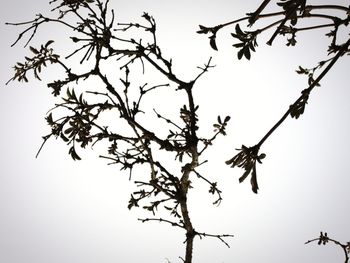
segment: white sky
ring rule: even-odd
[[[121,22],[137,21],[145,10],[155,17],[158,27],[160,44],[166,57],[173,57],[176,75],[188,81],[197,74],[196,66],[202,66],[211,55],[217,67],[202,77],[195,88],[196,101],[200,106],[200,123],[204,132],[211,127],[217,116],[232,115],[227,136],[219,138],[207,156],[209,163],[201,169],[222,188],[224,200],[220,207],[211,206],[213,199],[207,196],[208,186],[197,183],[190,196],[191,216],[196,230],[216,234],[235,234],[234,238],[228,240],[230,250],[215,239],[195,239],[194,262],[206,263],[219,262],[258,263],[291,262],[343,262],[342,250],[331,245],[320,247],[315,244],[303,245],[306,240],[319,236],[319,231],[327,231],[329,235],[343,242],[349,241],[350,237],[348,201],[350,197],[348,187],[350,180],[348,165],[350,141],[348,137],[350,133],[348,71],[350,65],[347,57],[342,58],[312,94],[303,116],[298,120],[288,119],[260,150],[268,155],[263,164],[258,167],[259,195],[251,193],[249,181],[239,184],[240,170],[227,167],[223,162],[237,153],[233,150],[244,144],[248,146],[254,145],[280,117],[306,86],[307,79],[294,73],[297,66],[311,67],[325,57],[328,42],[324,35],[325,31],[317,31],[305,37],[299,35],[297,48],[286,48],[284,39],[276,41],[273,47],[267,47],[261,38],[257,51],[249,62],[236,60],[236,52],[231,46],[234,42],[230,34],[234,28],[228,28],[218,34],[219,53],[211,50],[206,36],[195,34],[199,24],[214,25],[240,17],[256,8],[261,1],[231,1],[227,0],[207,1],[143,1],[131,0],[118,3],[112,0],[111,6],[115,8],[117,20]],[[67,154],[68,148],[62,141],[49,141],[37,160],[35,155],[41,143],[41,136],[50,132],[43,117],[55,102],[45,84],[32,79],[28,84],[3,85],[12,75],[11,67],[29,52],[23,49],[23,42],[13,48],[9,48],[21,29],[3,25],[8,21],[28,21],[37,13],[49,10],[46,0],[28,1],[12,0],[3,5],[1,11],[1,69],[0,112],[1,116],[0,203],[0,262],[13,263],[26,263],[165,262],[182,262],[178,257],[184,255],[184,233],[168,226],[155,223],[141,224],[136,218],[148,216],[142,209],[127,210],[127,203],[134,186],[118,169],[97,158],[98,154],[92,151],[81,152],[82,162],[73,162]],[[44,43],[49,39],[58,39],[53,47],[63,51],[71,45],[68,36],[58,27],[42,27],[32,45]],[[56,70],[48,70],[47,79],[55,78]],[[154,100],[152,106],[161,107],[159,100]],[[349,1],[333,1],[347,6]],[[311,3],[323,3],[327,1],[307,1]]]

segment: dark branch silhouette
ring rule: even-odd
[[[271,4],[269,0],[264,0],[255,12],[249,13],[245,17],[211,27],[200,25],[200,30],[196,33],[203,34],[209,34],[210,44],[213,49],[217,51],[216,37],[217,33],[223,28],[235,25],[235,32],[230,35],[239,42],[232,45],[238,49],[237,57],[241,60],[244,56],[248,61],[251,57],[251,53],[256,51],[257,45],[257,39],[259,35],[269,30],[274,30],[267,44],[272,45],[275,38],[279,35],[287,38],[287,46],[295,46],[297,42],[296,37],[297,33],[324,28],[330,28],[330,31],[326,34],[330,39],[330,43],[328,47],[328,55],[331,57],[318,62],[317,66],[309,69],[299,66],[297,73],[308,76],[308,87],[303,90],[295,102],[291,104],[287,110],[275,124],[262,138],[255,146],[249,147],[243,145],[237,154],[225,163],[232,167],[236,166],[245,169],[244,174],[238,179],[242,183],[251,173],[252,192],[257,193],[258,187],[256,171],[256,160],[260,163],[266,154],[259,154],[259,150],[265,142],[290,115],[293,118],[297,119],[303,114],[310,95],[316,86],[320,86],[320,82],[339,59],[341,57],[349,53],[350,37],[344,42],[338,42],[339,28],[348,26],[350,21],[350,10],[348,6],[334,5],[307,5],[305,0],[282,0],[277,2],[277,6],[283,10],[271,13],[263,13],[266,7]],[[241,29],[240,22],[247,21],[247,27],[252,28],[257,21],[264,22],[266,18],[269,18],[268,23],[254,30],[250,29],[245,31]],[[299,20],[307,20],[315,21],[315,25],[306,27],[297,27]],[[327,14],[332,10],[336,10],[343,13],[343,16],[336,16]],[[323,69],[318,76],[314,73]],[[270,22],[272,18],[276,18],[275,21]]]
[[[155,222],[164,223],[185,231],[186,254],[181,260],[186,263],[192,263],[192,254],[195,238],[211,237],[217,239],[229,248],[226,238],[234,237],[228,234],[210,234],[196,230],[192,222],[188,205],[188,192],[195,186],[195,179],[205,182],[209,187],[209,193],[216,196],[213,205],[219,205],[223,198],[217,182],[208,179],[206,175],[198,172],[198,167],[208,162],[201,157],[220,135],[226,136],[226,129],[230,116],[223,118],[219,116],[213,126],[213,132],[203,137],[198,134],[198,107],[193,92],[198,80],[214,66],[211,57],[190,80],[184,80],[174,71],[172,59],[164,55],[161,48],[158,44],[155,19],[147,13],[143,13],[141,22],[115,22],[114,10],[109,9],[109,0],[52,0],[54,16],[50,17],[39,14],[31,21],[6,24],[25,28],[11,46],[16,45],[26,37],[25,46],[29,45],[41,26],[46,23],[63,25],[70,33],[70,40],[77,46],[64,57],[54,51],[54,40],[50,40],[38,47],[29,46],[31,55],[26,56],[24,62],[18,62],[14,67],[15,74],[9,81],[29,81],[28,75],[31,71],[40,82],[42,72],[45,67],[54,66],[65,73],[65,77],[51,81],[46,85],[60,101],[49,111],[46,120],[52,131],[43,137],[43,142],[39,149],[37,157],[47,141],[53,138],[60,139],[68,145],[68,154],[75,160],[81,160],[82,149],[100,144],[106,148],[106,152],[99,156],[112,164],[116,164],[129,175],[130,181],[136,167],[142,167],[143,177],[134,181],[137,189],[131,193],[128,208],[140,207],[152,215],[138,220],[142,222]],[[277,3],[279,11],[270,13],[264,13],[265,8],[271,4],[269,0],[264,0],[255,12],[250,13],[246,16],[226,23],[210,27],[200,25],[199,34],[209,34],[209,43],[214,50],[218,50],[216,36],[221,29],[235,25],[235,32],[230,35],[238,42],[232,45],[238,49],[238,59],[250,59],[252,52],[256,52],[258,36],[269,30],[273,31],[267,44],[272,45],[277,36],[287,36],[287,46],[295,46],[297,33],[324,28],[331,29],[326,35],[330,38],[329,57],[312,68],[299,67],[296,73],[308,76],[308,86],[267,133],[252,147],[242,146],[237,154],[225,163],[245,170],[239,179],[242,183],[249,175],[253,193],[258,193],[257,166],[267,156],[259,150],[265,142],[289,116],[297,119],[304,113],[310,94],[339,59],[349,52],[350,38],[343,42],[338,41],[339,28],[348,26],[350,19],[348,7],[337,5],[307,5],[305,0],[282,0]],[[181,107],[173,109],[180,114],[176,117],[169,117],[156,107],[150,110],[144,105],[147,98],[157,98],[154,94],[159,89],[167,89],[176,92],[182,96]],[[143,74],[155,72],[167,80],[160,83],[140,83],[132,73],[141,66]],[[348,263],[349,243],[343,244],[330,238],[321,232],[321,236],[308,242],[318,241],[322,245],[330,241],[343,248]],[[80,64],[90,65],[89,69],[82,73],[72,66],[73,57],[79,59]],[[314,25],[306,27],[297,27],[299,20],[318,20]],[[107,73],[104,66],[108,64],[116,68],[113,77]],[[84,85],[86,80],[92,80],[96,83],[92,91]],[[330,10],[337,10],[344,13],[343,17],[326,14]],[[254,30],[257,21],[263,21],[266,17],[270,22]],[[161,125],[163,130],[144,119],[144,115]],[[158,217],[159,210],[167,213],[167,217]],[[242,29],[240,22],[247,22],[246,29]],[[163,161],[162,155],[171,157],[169,161]],[[113,124],[108,116],[113,116]],[[173,168],[175,162],[177,169]]]
[[[54,96],[61,98],[61,102],[57,103],[49,112],[46,120],[52,131],[43,138],[43,143],[39,150],[38,155],[49,138],[62,139],[69,147],[68,154],[75,160],[81,160],[81,149],[98,144],[107,145],[107,153],[99,156],[129,173],[130,180],[135,167],[143,167],[144,175],[141,180],[134,181],[137,188],[130,196],[128,208],[141,207],[155,216],[160,209],[168,213],[168,218],[157,217],[138,219],[143,222],[156,221],[169,224],[185,231],[186,250],[184,259],[186,263],[192,262],[193,243],[195,238],[212,237],[228,245],[224,239],[233,235],[222,235],[208,234],[196,231],[192,223],[188,206],[188,192],[193,186],[196,178],[207,183],[211,194],[218,196],[214,203],[218,205],[222,199],[221,194],[216,182],[212,182],[196,170],[199,166],[205,164],[207,160],[201,160],[201,156],[214,142],[219,135],[226,135],[225,129],[230,118],[218,119],[214,126],[214,132],[206,137],[198,137],[198,126],[197,105],[192,92],[200,78],[213,67],[211,57],[189,81],[181,79],[173,70],[172,61],[163,54],[157,40],[155,19],[147,13],[142,14],[142,23],[116,23],[113,10],[109,10],[108,5],[109,1],[91,0],[55,0],[50,3],[57,5],[51,10],[58,13],[58,17],[53,18],[39,15],[32,21],[7,24],[26,27],[13,44],[16,44],[29,34],[28,46],[41,25],[47,23],[57,23],[63,25],[72,33],[69,39],[78,46],[65,57],[56,54],[53,49],[54,41],[50,40],[39,48],[29,47],[32,54],[14,67],[15,73],[10,81],[28,81],[28,73],[33,72],[36,79],[41,80],[42,70],[51,64],[59,68],[66,74],[66,78],[55,80],[47,84]],[[155,108],[149,113],[143,106],[146,97],[154,98],[154,92],[160,88],[174,90],[182,95],[183,106],[173,110],[179,112],[179,118],[170,118],[162,114]],[[153,84],[145,83],[138,87],[131,73],[140,65],[145,75],[149,71],[157,72],[167,79],[168,83]],[[80,64],[89,62],[90,69],[83,73],[77,74],[75,68],[71,67],[71,59],[80,55]],[[153,126],[144,121],[144,114],[150,114],[169,131],[165,137],[157,125]],[[114,63],[120,78],[117,82],[104,71],[105,64]],[[174,158],[179,171],[172,169],[172,161],[166,162],[157,157],[163,152],[167,152]],[[106,120],[106,115],[119,117],[120,128],[116,128]],[[84,85],[84,81],[90,79],[96,81],[97,85],[93,90],[88,90]],[[73,15],[77,21],[72,22],[71,17],[66,20],[67,14]]]
[[[317,241],[318,245],[325,245],[329,243],[329,242],[333,243],[341,248],[344,254],[345,259],[344,263],[348,263],[349,262],[350,246],[350,242],[348,242],[345,244],[338,241],[334,239],[330,238],[329,238],[327,233],[320,232],[320,236],[317,238],[312,239],[304,243],[307,244],[312,243]]]

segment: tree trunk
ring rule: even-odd
[[[184,223],[186,230],[186,246],[185,263],[192,263],[193,242],[194,241],[195,233],[195,232],[190,219],[188,210],[187,205],[187,198],[185,198],[185,200],[181,202],[181,210]]]
[[[188,237],[186,243],[186,248],[185,263],[192,263],[192,258],[193,246],[194,236],[190,236],[192,237]]]

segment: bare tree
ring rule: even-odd
[[[54,52],[52,46],[55,41],[51,40],[37,48],[30,46],[32,57],[26,57],[25,62],[15,64],[15,74],[11,80],[28,81],[27,73],[33,71],[35,78],[40,79],[41,70],[49,64],[56,65],[65,72],[66,77],[47,84],[54,96],[61,96],[62,102],[55,105],[46,118],[51,130],[49,134],[43,137],[43,144],[40,148],[39,153],[46,141],[53,137],[61,139],[69,145],[69,153],[74,160],[81,160],[77,149],[105,142],[108,146],[108,154],[100,156],[128,171],[131,180],[133,169],[140,165],[147,175],[141,180],[135,180],[138,190],[132,193],[128,205],[128,209],[141,206],[153,215],[139,220],[143,222],[154,221],[164,222],[184,230],[186,247],[184,262],[191,263],[194,237],[213,237],[228,245],[224,238],[233,236],[227,234],[219,235],[197,231],[192,224],[188,207],[188,191],[192,187],[193,175],[208,184],[210,193],[217,196],[213,204],[219,205],[222,199],[216,182],[212,182],[197,171],[197,167],[205,163],[202,156],[219,135],[225,135],[225,129],[230,117],[222,118],[218,116],[212,136],[202,137],[198,135],[197,114],[198,107],[193,96],[193,91],[198,79],[212,67],[211,57],[191,80],[187,81],[177,76],[172,67],[172,60],[165,57],[157,43],[156,23],[153,17],[146,13],[142,15],[143,21],[139,23],[115,23],[113,10],[108,9],[108,1],[77,0],[69,1],[51,1],[57,5],[52,11],[58,11],[58,18],[47,17],[39,14],[33,21],[11,24],[28,26],[19,36],[14,45],[26,35],[30,34],[27,45],[37,32],[38,27],[45,23],[55,23],[62,24],[72,31],[71,40],[80,46],[64,58]],[[183,106],[174,110],[179,112],[179,119],[170,119],[153,108],[153,117],[160,120],[161,124],[167,127],[166,133],[156,125],[151,126],[144,120],[143,115],[151,114],[143,109],[143,102],[159,88],[173,89],[183,97]],[[167,83],[150,85],[147,83],[137,86],[131,76],[135,67],[141,67],[143,71],[154,70],[167,79]],[[89,70],[83,73],[77,73],[70,65],[70,58],[82,54],[81,64],[93,60]],[[74,89],[67,86],[77,86],[90,78],[99,83],[94,90],[87,90],[85,86],[80,94]],[[108,63],[116,63],[115,68],[121,78],[115,83],[113,77],[106,74],[103,67]],[[179,169],[174,170],[171,165],[174,161],[164,162],[159,156],[168,154],[174,159]],[[117,129],[111,128],[110,119],[105,119],[106,113],[112,118],[119,117]],[[169,212],[169,218],[156,217],[157,210],[161,207]],[[136,36],[130,37],[126,33],[136,28]],[[71,22],[66,18],[72,14],[77,22]]]
[[[199,132],[197,111],[199,106],[196,102],[193,92],[198,80],[213,67],[211,57],[207,61],[190,80],[183,80],[174,70],[171,59],[164,55],[157,41],[157,24],[153,17],[147,13],[142,14],[142,22],[115,22],[114,10],[109,10],[109,1],[93,0],[53,0],[49,3],[56,6],[51,10],[58,14],[52,18],[39,14],[31,21],[7,24],[25,27],[13,44],[14,46],[28,34],[27,46],[36,34],[39,27],[47,23],[54,23],[62,25],[72,32],[70,38],[77,46],[65,58],[53,50],[54,40],[49,40],[39,47],[29,46],[32,54],[14,66],[15,74],[10,80],[28,81],[28,72],[33,72],[35,78],[41,80],[41,70],[51,64],[61,69],[66,76],[48,83],[53,95],[62,99],[47,115],[46,120],[52,131],[43,137],[43,143],[38,153],[50,138],[62,139],[69,147],[69,155],[75,160],[81,160],[79,149],[99,144],[107,147],[107,153],[100,156],[128,172],[130,180],[134,171],[140,167],[147,176],[135,181],[137,188],[130,196],[128,208],[141,207],[152,215],[138,220],[144,222],[154,221],[162,222],[181,229],[185,232],[186,252],[182,260],[186,263],[192,262],[193,245],[195,237],[213,237],[230,247],[225,239],[233,235],[225,234],[210,234],[196,229],[192,223],[188,206],[188,193],[193,186],[195,178],[205,182],[209,188],[209,193],[216,196],[213,205],[219,205],[222,199],[220,190],[216,182],[210,180],[197,170],[208,161],[202,157],[219,135],[226,135],[226,128],[230,118],[218,116],[213,126],[213,133],[202,136]],[[265,0],[257,10],[243,18],[213,27],[200,26],[198,33],[209,34],[211,48],[217,50],[216,36],[220,29],[236,24],[235,31],[232,36],[240,42],[233,45],[239,49],[238,58],[250,58],[257,45],[256,39],[259,34],[272,28],[276,28],[268,44],[272,44],[277,35],[285,35],[289,36],[287,45],[295,46],[297,32],[327,27],[333,28],[329,34],[331,41],[329,52],[331,57],[321,62],[314,68],[299,67],[298,73],[308,75],[308,88],[304,89],[301,95],[288,109],[281,118],[262,138],[254,147],[248,147],[243,145],[238,154],[225,163],[233,167],[237,166],[244,169],[244,173],[238,181],[242,182],[251,174],[252,191],[257,194],[259,188],[256,173],[256,162],[260,163],[265,157],[265,153],[259,153],[260,148],[267,139],[284,121],[290,115],[294,118],[299,118],[303,113],[311,92],[337,61],[341,57],[349,52],[350,39],[341,44],[337,43],[338,27],[349,25],[348,7],[327,5],[319,6],[308,6],[305,1],[282,1],[277,4],[284,10],[272,13],[262,13],[270,1]],[[177,92],[183,100],[178,108],[172,110],[179,113],[178,118],[171,118],[154,108],[150,110],[146,104],[148,98],[153,97],[157,89],[166,89]],[[260,19],[278,17],[276,21],[253,31],[243,31],[238,23],[242,21],[248,21],[250,26]],[[150,84],[146,81],[140,84],[134,74],[140,67],[145,75],[149,72],[156,72],[164,82]],[[314,17],[324,19],[332,22],[301,28],[295,27],[299,20]],[[345,18],[316,13],[312,11],[335,9],[345,12]],[[89,69],[81,73],[74,67],[73,58],[80,56],[80,64],[88,65]],[[156,217],[158,209],[168,212],[168,217]],[[115,71],[111,75],[106,69],[106,65],[114,64]],[[91,80],[95,82],[92,90],[83,84]],[[314,74],[319,68],[325,68],[316,78]],[[163,161],[165,155],[169,160]],[[148,120],[153,119],[156,124]],[[345,247],[348,252],[348,243]]]

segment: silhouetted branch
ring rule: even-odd
[[[263,144],[277,129],[287,118],[290,114],[292,118],[298,119],[304,112],[305,107],[307,103],[309,95],[314,88],[319,85],[319,83],[322,79],[329,71],[334,65],[339,58],[345,54],[349,47],[350,43],[350,37],[347,42],[339,49],[337,53],[332,59],[325,62],[321,65],[323,65],[328,62],[330,63],[327,66],[320,74],[315,80],[310,79],[308,88],[303,90],[301,95],[288,109],[281,118],[263,137],[254,147],[248,148],[243,145],[240,153],[225,163],[232,166],[231,167],[237,166],[245,169],[245,172],[239,180],[240,182],[244,181],[247,176],[251,173],[252,175],[251,179],[252,189],[254,193],[257,193],[258,187],[256,177],[256,161],[260,162],[261,156],[265,157],[265,155],[258,155],[258,151]]]
[[[193,81],[194,84],[203,74],[207,72],[209,68],[213,68],[216,66],[210,65],[212,58],[213,57],[210,57],[207,63],[208,64],[205,64],[203,68],[201,67],[196,67],[199,68],[201,71],[200,75],[199,73],[198,75]]]
[[[308,88],[304,90],[303,91],[300,97],[294,102],[283,116],[260,141],[258,144],[259,148],[265,141],[283,122],[288,116],[290,113],[292,117],[297,118],[303,113],[303,109],[300,113],[296,111],[300,108],[298,106],[301,102],[304,109],[306,102],[307,104],[307,98],[311,92],[319,83],[322,79],[329,71],[334,65],[341,56],[343,56],[348,49],[350,44],[350,39],[348,39],[346,43],[342,45],[342,46],[334,57],[332,58],[327,66],[316,79],[311,81],[312,82]]]
[[[248,22],[249,20],[249,25],[252,26],[259,17],[261,13],[266,7],[269,4],[270,0],[264,0],[262,3],[255,12],[248,14],[247,14],[249,17]]]
[[[257,35],[273,27],[278,26],[275,30],[267,44],[271,45],[274,39],[279,35],[291,34],[292,38],[288,39],[287,45],[295,46],[295,32],[300,31],[311,30],[326,27],[326,25],[321,26],[318,25],[309,27],[302,30],[296,30],[294,27],[300,19],[320,18],[330,20],[333,22],[327,25],[327,27],[333,26],[334,27],[339,27],[339,25],[343,25],[347,26],[349,22],[349,18],[347,15],[344,19],[334,16],[321,13],[312,13],[312,11],[318,10],[323,11],[336,10],[344,12],[346,16],[349,11],[349,7],[338,5],[306,5],[306,0],[288,1],[281,1],[276,4],[281,7],[282,7],[283,11],[263,14],[262,12],[269,3],[269,0],[265,0],[254,13],[248,13],[246,17],[239,18],[229,22],[210,27],[200,25],[200,30],[196,33],[205,34],[209,34],[210,44],[213,49],[217,50],[216,40],[216,36],[219,31],[224,28],[238,23],[244,21],[248,20],[248,26],[252,27],[255,22],[259,20],[263,20],[266,18],[270,18],[284,16],[284,18],[271,22],[266,26],[257,29],[253,31],[244,33],[242,32],[241,37],[245,34],[253,32],[256,32]],[[248,53],[249,48],[243,48],[245,49],[242,53]],[[234,46],[243,50],[242,46],[235,44]],[[292,25],[286,26],[287,21]],[[245,57],[250,60],[250,55]],[[240,59],[243,56],[239,56]]]
[[[219,121],[213,125],[215,134],[210,138],[208,139],[203,138],[199,138],[200,141],[203,142],[204,146],[199,152],[199,155],[201,155],[208,147],[212,145],[214,141],[217,137],[220,134],[226,136],[226,129],[227,125],[231,118],[230,116],[226,116],[224,120],[222,121],[221,117],[219,115],[217,119]]]
[[[349,7],[338,5],[306,5],[306,0],[282,0],[277,3],[283,10],[282,12],[266,13],[262,13],[266,7],[271,2],[264,0],[255,12],[247,14],[247,16],[222,24],[212,27],[207,27],[200,25],[200,30],[196,33],[205,34],[210,34],[210,44],[213,49],[217,50],[215,39],[217,32],[227,26],[235,25],[235,33],[230,34],[240,42],[233,44],[234,47],[239,49],[237,55],[239,60],[243,57],[249,60],[251,57],[251,53],[256,51],[258,35],[272,28],[276,28],[267,44],[271,44],[277,35],[290,36],[287,40],[287,46],[294,46],[296,43],[296,32],[313,30],[323,28],[332,28],[332,30],[326,35],[332,39],[328,50],[329,54],[336,53],[333,57],[327,59],[319,62],[314,68],[306,69],[300,66],[296,73],[300,74],[306,74],[308,77],[308,87],[302,91],[300,97],[295,101],[275,124],[262,138],[255,146],[251,147],[242,146],[239,153],[225,163],[233,167],[237,166],[245,169],[245,171],[238,181],[242,182],[250,173],[253,192],[257,193],[258,187],[256,176],[256,161],[261,162],[262,157],[264,158],[265,154],[259,155],[259,150],[263,144],[286,119],[289,115],[293,118],[297,119],[303,114],[311,92],[320,82],[338,60],[340,57],[349,52],[350,37],[342,44],[337,43],[338,30],[341,25],[346,26],[350,23],[349,11]],[[250,28],[258,20],[265,21],[265,18],[269,18],[269,23],[254,30],[245,31],[241,29],[239,22],[248,20]],[[299,20],[306,19],[313,19],[315,18],[328,20],[332,23],[321,23],[313,26],[301,27],[296,27]],[[345,12],[344,18],[324,13],[317,13],[317,10],[321,11],[336,10]],[[315,72],[325,66],[323,71],[314,79]],[[205,148],[212,142],[203,140],[205,144]],[[272,19],[276,16],[276,20]]]
[[[194,169],[194,173],[198,176],[197,177],[201,179],[210,185],[209,193],[214,194],[212,195],[217,194],[218,198],[218,199],[213,202],[213,204],[219,206],[222,200],[222,196],[221,195],[222,191],[217,188],[217,182],[212,182],[210,181],[206,178],[196,171]]]
[[[348,242],[345,244],[338,241],[334,239],[330,238],[329,238],[327,233],[320,232],[320,236],[317,238],[311,239],[304,243],[307,244],[318,241],[318,245],[325,245],[329,242],[331,242],[340,247],[341,247],[344,253],[345,261],[343,262],[347,263],[349,262],[350,246],[350,242]]]
[[[219,239],[222,243],[223,243],[229,248],[230,248],[229,244],[223,239],[229,237],[235,237],[232,235],[227,234],[219,235],[204,233],[205,232],[201,233],[196,231],[195,233],[200,237],[201,240],[204,237],[211,237]]]
[[[188,204],[188,193],[192,187],[192,180],[195,176],[209,185],[209,193],[218,196],[214,204],[219,205],[222,199],[221,192],[217,186],[217,182],[212,182],[195,169],[207,162],[202,160],[202,155],[217,138],[219,134],[226,135],[226,127],[231,117],[218,118],[212,133],[206,136],[198,137],[199,122],[198,107],[193,91],[198,79],[213,67],[211,57],[188,82],[175,73],[171,58],[164,55],[157,39],[157,25],[155,19],[147,13],[142,14],[142,22],[118,23],[113,10],[108,9],[109,0],[52,0],[49,4],[56,4],[51,10],[58,13],[57,19],[39,15],[33,20],[20,23],[8,23],[9,25],[26,27],[19,35],[13,44],[17,44],[25,35],[29,34],[28,45],[43,24],[50,23],[63,25],[71,34],[68,39],[77,45],[63,58],[51,49],[52,39],[38,49],[31,46],[32,57],[26,57],[24,62],[14,66],[15,74],[9,81],[28,81],[27,74],[30,70],[36,79],[41,80],[40,71],[49,64],[55,64],[66,76],[47,84],[54,96],[60,96],[62,101],[48,112],[46,120],[52,132],[45,136],[37,154],[51,137],[61,140],[68,145],[68,154],[75,160],[81,160],[80,150],[101,142],[106,142],[106,153],[98,155],[129,173],[129,180],[136,167],[142,167],[143,175],[134,182],[137,189],[130,194],[128,208],[140,207],[156,216],[159,207],[166,210],[170,219],[161,217],[138,219],[143,222],[153,221],[162,222],[184,229],[186,233],[186,248],[184,262],[191,263],[194,240],[195,236],[216,238],[229,247],[225,239],[233,235],[217,235],[194,231]],[[263,11],[270,1],[265,0],[255,12],[239,19],[212,27],[200,26],[198,33],[208,34],[211,47],[217,51],[216,36],[221,29],[235,24],[235,33],[231,34],[238,42],[233,45],[239,49],[237,57],[250,59],[257,46],[257,37],[268,30],[275,29],[268,43],[272,43],[278,35],[289,36],[287,45],[295,46],[297,32],[326,28],[333,29],[327,34],[331,39],[329,54],[335,54],[332,58],[322,61],[315,67],[309,69],[300,67],[297,72],[308,76],[308,86],[282,117],[254,147],[242,146],[238,154],[226,162],[233,167],[237,166],[245,170],[239,181],[244,181],[250,174],[253,193],[258,193],[256,166],[266,155],[259,152],[260,148],[289,115],[296,119],[303,113],[311,92],[328,72],[340,57],[349,52],[350,39],[342,44],[338,43],[338,30],[340,26],[347,26],[350,21],[348,13],[349,9],[342,6],[332,5],[315,6],[306,4],[305,0],[284,0],[277,4],[282,7],[283,11],[263,14]],[[158,88],[172,89],[182,94],[182,106],[173,110],[179,113],[179,120],[162,115],[153,107],[154,113],[142,118],[142,113],[147,113],[147,109],[143,104],[144,98],[150,98]],[[148,84],[130,74],[137,65],[142,67],[142,73],[155,72],[168,79],[166,84]],[[71,58],[82,51],[81,65],[87,62],[90,68],[83,73],[78,74],[72,66]],[[267,17],[270,22],[255,30],[243,31],[238,23],[248,21],[250,26]],[[325,19],[327,23],[303,27],[296,27],[298,20],[312,18]],[[347,12],[347,17],[341,18],[320,12],[329,9]],[[91,77],[96,81],[93,90],[87,90],[81,83]],[[115,72],[110,75],[106,72],[106,63],[115,65]],[[152,120],[161,119],[163,126],[153,125],[152,121],[148,122],[148,117]],[[158,156],[166,152],[170,155],[169,162]],[[314,78],[314,73],[324,67],[318,78]],[[111,114],[112,118],[105,118],[105,113]],[[348,243],[344,249],[350,249]],[[170,130],[164,135],[163,130]],[[326,240],[323,235],[322,243]]]
[[[171,226],[174,226],[179,227],[184,229],[185,227],[181,224],[160,218],[150,218],[140,219],[141,218],[137,219],[143,223],[151,221],[165,222],[166,223],[171,224]]]

